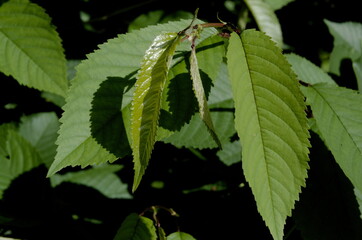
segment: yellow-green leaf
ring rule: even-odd
[[[136,83],[136,88],[133,96],[131,118],[131,127],[132,149],[135,173],[133,187],[133,191],[135,191],[139,184],[150,159],[152,150],[155,143],[161,104],[162,93],[167,79],[169,69],[175,49],[180,40],[180,36],[176,33],[164,33],[156,37],[152,44],[146,52],[143,60],[141,66]]]
[[[282,240],[284,226],[287,216],[291,216],[291,211],[294,207],[295,201],[299,199],[299,194],[307,176],[309,145],[309,135],[304,101],[296,77],[281,51],[267,35],[254,30],[245,30],[240,37],[234,32],[230,39],[227,55],[229,72],[235,104],[235,126],[242,145],[242,160],[244,174],[251,188],[256,201],[258,210],[275,240]]]

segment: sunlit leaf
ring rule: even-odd
[[[178,231],[180,232],[175,232],[169,235],[168,234],[167,240],[194,240],[196,239],[189,234],[184,232],[182,232]]]
[[[90,118],[94,93],[99,89],[101,83],[109,77],[132,78],[139,68],[142,59],[147,49],[151,44],[155,37],[161,32],[180,31],[190,24],[190,20],[184,20],[155,26],[151,26],[141,30],[136,30],[131,33],[119,35],[117,38],[109,40],[108,42],[99,46],[100,49],[87,56],[87,60],[81,62],[77,67],[77,74],[72,83],[66,102],[63,108],[64,112],[60,120],[62,124],[59,131],[57,154],[48,174],[50,176],[64,167],[80,165],[83,167],[90,165],[103,163],[108,161],[113,162],[118,158],[112,154],[98,143],[91,135],[91,127]],[[132,96],[132,89],[123,95],[122,106],[123,112],[128,111]],[[201,36],[202,40],[214,34],[216,30],[212,28],[204,30]],[[187,46],[180,46],[180,50],[187,49]],[[124,120],[126,126],[130,121]]]
[[[132,213],[124,220],[121,226],[113,240],[156,240],[157,238],[156,229],[152,221],[148,218],[141,216],[137,215],[139,214]]]
[[[176,47],[180,40],[180,36],[176,33],[165,33],[156,37],[152,44],[146,52],[139,71],[132,103],[131,118],[131,127],[132,149],[135,174],[133,187],[133,191],[135,191],[139,184],[150,159],[152,150],[156,140],[156,136],[161,105],[161,99],[163,91],[168,74],[169,69]]]
[[[60,95],[65,97],[68,86],[68,82],[66,76],[66,62],[60,38],[54,28],[50,23],[50,18],[41,7],[26,0],[11,0],[0,6],[0,56],[0,70],[7,75],[11,75],[21,84]]]
[[[282,240],[283,236],[283,229],[287,216],[290,216],[296,200],[298,200],[301,187],[305,185],[305,180],[307,176],[309,148],[307,119],[304,112],[305,106],[297,79],[279,48],[263,33],[253,30],[244,30],[240,38],[235,32],[231,36],[227,53],[228,65],[235,105],[235,126],[239,136],[242,147],[242,164],[245,176],[251,188],[256,201],[258,210],[269,229],[274,239]]]

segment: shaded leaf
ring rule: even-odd
[[[7,75],[11,75],[21,84],[41,90],[51,92],[62,96],[66,96],[66,91],[68,87],[68,82],[66,78],[66,61],[61,44],[61,40],[54,28],[50,23],[50,18],[41,7],[26,0],[12,0],[3,4],[0,8],[0,56],[0,70]]]
[[[59,122],[58,118],[55,113],[51,112],[47,113],[39,113],[24,117],[21,119],[21,123],[19,127],[19,134],[21,135],[35,148],[43,162],[48,168],[54,160],[56,153],[56,147],[55,142],[58,136],[57,132],[59,129]]]
[[[191,118],[190,123],[183,126],[180,131],[175,133],[169,137],[161,140],[166,143],[170,143],[177,147],[188,147],[201,149],[210,148],[214,148],[218,147],[214,140],[210,135],[205,125],[202,121],[198,113]],[[229,138],[235,133],[235,129],[233,127],[233,112],[223,111],[216,111],[211,113],[211,117],[215,126],[216,132],[222,144],[229,141]]]
[[[152,221],[148,218],[139,215],[135,213],[132,213],[124,220],[114,239],[115,240],[156,240],[157,238],[156,229]]]
[[[145,14],[142,14],[135,19],[130,23],[128,27],[128,31],[138,30],[139,29],[152,25],[160,23],[165,23],[169,21],[174,21],[182,19],[191,19],[193,18],[193,14],[188,12],[182,11],[177,11],[173,13],[166,15],[164,11],[160,10],[155,10],[157,11],[151,11]]]
[[[330,150],[343,171],[357,189],[361,192],[362,186],[362,180],[361,176],[362,168],[362,127],[362,111],[361,107],[362,103],[362,96],[355,91],[349,89],[321,83],[307,87],[303,87],[303,92],[307,98],[307,103],[310,104],[317,126],[326,145]]]
[[[277,17],[274,12],[273,8],[269,4],[262,0],[245,0],[245,2],[252,13],[252,14],[255,19],[257,24],[261,31],[265,32],[268,35],[281,47],[283,44],[283,40],[281,28],[279,21]]]
[[[344,58],[348,58],[354,61],[361,57],[362,53],[361,41],[362,37],[362,24],[360,23],[353,22],[337,23],[326,20],[323,22],[325,22],[334,38],[334,47],[331,54],[330,59],[330,71],[338,75],[340,74],[340,70],[339,70],[341,62]]]
[[[119,171],[122,167],[118,165],[102,165],[91,169],[84,170],[77,172],[73,172],[67,173],[63,175],[55,174],[50,178],[52,186],[55,187],[63,182],[69,182],[77,184],[81,184],[95,189],[97,190],[105,196],[109,198],[120,199],[131,199],[132,197],[129,193],[127,184],[124,184],[115,173],[115,172]]]
[[[195,240],[195,238],[191,236],[191,235],[184,232],[175,232],[173,233],[169,235],[168,235],[167,239],[170,240]]]
[[[220,67],[219,75],[214,82],[215,86],[211,88],[210,96],[208,102],[211,109],[211,115],[218,136],[222,144],[229,142],[230,137],[235,133],[235,129],[233,127],[233,117],[234,119],[232,108],[233,108],[232,97],[229,79],[228,77],[226,64],[222,63]],[[182,127],[180,131],[162,140],[167,143],[170,143],[178,147],[196,148],[200,149],[217,147],[216,143],[211,137],[197,113],[192,117],[190,122]],[[203,82],[204,86],[209,82]],[[204,78],[202,79],[208,80],[208,78]]]
[[[92,100],[91,119],[91,132],[96,141],[111,153],[120,158],[125,156],[131,154],[131,150],[125,128],[122,114],[123,96],[134,83],[133,79],[129,80],[125,78],[108,77],[108,79],[101,84],[99,89],[95,92],[93,102]]]
[[[295,54],[287,54],[285,55],[288,61],[292,66],[293,71],[297,74],[298,78],[302,81],[309,84],[324,83],[328,83],[333,85],[337,85],[331,77],[320,68],[315,65],[311,62],[304,58]]]
[[[201,118],[205,124],[211,136],[218,146],[220,149],[221,147],[221,143],[216,133],[213,122],[212,121],[209,110],[205,93],[201,79],[196,54],[196,49],[192,48],[190,59],[190,68],[191,78],[193,83],[193,87],[198,104],[199,108],[199,113]]]
[[[226,143],[223,145],[223,149],[218,151],[217,154],[217,155],[219,158],[225,165],[230,166],[235,163],[236,163],[240,162],[242,157],[241,153],[241,149],[240,142],[238,141],[233,141],[235,142],[230,142]]]
[[[188,54],[185,54],[185,58],[170,69],[168,78],[170,79],[167,88],[165,89],[163,109],[161,110],[160,121],[160,126],[172,131],[178,131],[185,123],[189,123],[190,119],[197,109],[197,101],[194,93],[192,89],[192,82],[190,78],[189,67]],[[219,36],[211,36],[197,45],[196,51],[196,55],[199,61],[200,73],[202,82],[206,96],[208,96],[211,88],[212,82],[217,76],[220,70],[224,53],[223,42]]]
[[[355,188],[354,189],[355,195],[358,203],[359,205],[360,215],[361,220],[362,218],[362,192]]]
[[[6,156],[0,154],[0,164],[1,168],[0,175],[0,199],[2,196],[4,191],[10,184],[14,179],[23,173],[28,171],[38,166],[42,163],[40,157],[34,147],[14,130],[7,126],[1,129],[6,132],[5,138],[6,136]]]
[[[133,98],[131,113],[131,127],[132,149],[135,174],[133,187],[133,191],[135,191],[139,184],[150,159],[152,150],[156,140],[156,135],[158,126],[158,122],[161,106],[161,98],[174,52],[180,40],[180,36],[176,33],[165,33],[156,37],[154,41],[145,54],[138,76],[135,86],[136,87]]]
[[[260,32],[253,30],[244,30],[240,39],[238,35],[233,33],[230,39],[227,55],[230,78],[235,104],[235,126],[242,145],[242,164],[245,176],[251,188],[256,201],[258,210],[269,229],[274,239],[282,240],[284,226],[287,216],[290,216],[295,202],[299,198],[299,194],[307,176],[308,160],[309,135],[307,121],[304,110],[305,106],[298,82],[287,61],[269,37]]]
[[[272,11],[278,10],[289,4],[289,3],[295,1],[293,0],[264,0],[264,2],[265,2],[274,10]]]
[[[77,74],[72,83],[66,102],[63,108],[64,112],[60,120],[62,124],[59,131],[57,154],[53,163],[48,173],[48,177],[64,167],[79,165],[83,167],[90,165],[103,163],[108,161],[112,162],[116,160],[116,156],[110,153],[99,144],[95,140],[91,135],[90,120],[93,96],[102,82],[106,80],[108,76],[114,76],[123,78],[138,70],[140,63],[145,52],[159,32],[181,30],[190,24],[189,20],[185,20],[150,27],[130,33],[120,35],[116,38],[110,40],[106,43],[99,46],[100,49],[87,56],[87,60],[81,62],[77,67]],[[123,96],[122,106],[123,112],[127,111],[129,103],[132,97],[132,89]],[[217,31],[211,28],[203,30],[202,39],[206,38]],[[127,130],[127,121],[123,119]],[[181,50],[186,48],[180,45]]]
[[[295,211],[293,211],[293,219],[295,220],[296,226],[305,240],[329,240],[352,239],[362,239],[362,221],[359,216],[358,206],[353,191],[353,187],[351,183],[343,173],[340,168],[326,148],[323,143],[317,136],[313,135],[312,140],[312,147],[310,157],[310,170],[308,174],[307,187],[303,191],[300,197],[300,201],[296,203]]]

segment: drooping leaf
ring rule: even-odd
[[[220,149],[221,147],[221,143],[216,133],[210,114],[204,89],[203,87],[198,65],[196,54],[196,49],[197,48],[193,47],[191,52],[190,59],[190,68],[191,78],[193,83],[193,87],[198,104],[199,108],[199,113],[201,118],[205,124],[211,136],[218,146]]]
[[[168,235],[167,240],[194,240],[196,239],[189,234],[184,232],[177,231],[179,232],[170,233],[172,234]]]
[[[362,239],[362,220],[361,220],[357,202],[354,194],[352,185],[333,158],[331,154],[320,139],[313,134],[311,140],[313,148],[311,150],[310,159],[310,170],[308,174],[307,187],[303,191],[300,197],[300,201],[296,203],[296,206],[292,216],[297,228],[305,240],[312,240],[316,239],[321,240],[358,239]]]
[[[42,163],[40,157],[34,147],[25,139],[14,130],[7,126],[6,129],[2,129],[6,134],[2,137],[6,137],[6,156],[0,154],[0,164],[1,168],[0,175],[0,198],[1,198],[5,189],[10,185],[11,181],[23,173],[28,171],[38,166]]]
[[[247,5],[256,21],[257,24],[261,31],[265,32],[268,35],[281,47],[283,44],[283,40],[281,28],[279,21],[272,8],[269,4],[262,0],[244,0]]]
[[[83,167],[90,165],[103,163],[109,161],[111,162],[116,160],[116,156],[110,153],[99,144],[95,140],[91,135],[90,120],[93,96],[99,87],[101,83],[109,77],[119,77],[124,78],[128,76],[139,69],[140,63],[146,50],[160,31],[180,31],[190,24],[190,20],[184,20],[155,26],[151,26],[141,30],[126,34],[120,35],[116,38],[110,40],[106,43],[99,46],[100,49],[88,55],[88,59],[77,66],[77,74],[72,83],[66,102],[63,108],[65,112],[60,120],[62,124],[60,128],[59,135],[57,142],[58,147],[56,157],[48,173],[48,177],[63,168],[69,166],[81,165]],[[123,95],[122,108],[125,112],[129,109],[126,105],[131,101],[132,94],[129,96]],[[216,29],[208,28],[202,32],[201,39],[205,38],[216,33]],[[181,51],[188,48],[180,46]],[[131,90],[126,93],[133,93]],[[124,120],[125,125],[128,123]]]
[[[160,126],[169,130],[178,131],[185,123],[189,123],[190,119],[197,109],[197,102],[192,87],[192,82],[190,76],[189,69],[190,67],[188,54],[185,54],[185,58],[170,69],[168,76],[170,80],[165,90],[162,109],[160,117]],[[209,95],[212,83],[215,79],[220,71],[224,53],[223,42],[220,37],[215,35],[204,40],[199,44],[197,46],[196,51],[196,55],[198,59],[202,83],[207,97]]]
[[[214,87],[212,87],[208,101],[210,105],[212,119],[215,126],[216,132],[222,144],[226,144],[235,132],[234,128],[229,126],[233,126],[233,112],[231,111],[233,107],[232,99],[230,84],[227,72],[226,64],[221,64],[219,75],[214,82]],[[170,143],[178,147],[196,148],[200,149],[217,147],[217,145],[208,132],[206,126],[201,120],[197,113],[192,117],[190,122],[182,127],[180,131],[162,140],[167,143]]]
[[[60,38],[54,28],[50,23],[50,18],[41,7],[26,0],[11,0],[0,6],[0,56],[0,70],[7,75],[11,75],[21,84],[38,89],[54,93],[62,96],[66,96],[66,91],[68,87],[68,82],[66,78],[66,62]]]
[[[217,154],[217,155],[219,158],[225,165],[230,166],[235,163],[236,163],[240,162],[242,157],[241,152],[241,148],[240,143],[239,141],[235,141],[233,142],[229,142],[223,145],[223,149],[218,151]]]
[[[361,192],[362,186],[362,180],[361,176],[362,168],[362,128],[360,127],[362,124],[362,96],[355,91],[340,87],[322,83],[302,88],[307,99],[307,103],[310,104],[318,128],[326,145],[330,150],[343,171],[357,189]]]
[[[288,63],[278,47],[263,33],[253,30],[244,30],[240,38],[235,32],[231,36],[227,53],[228,66],[235,105],[235,125],[242,147],[242,162],[244,174],[251,188],[256,201],[258,210],[269,229],[274,239],[282,240],[283,230],[286,218],[291,215],[292,210],[307,176],[308,160],[309,135],[303,97],[300,91],[298,82]]]
[[[293,71],[297,74],[298,78],[302,81],[309,84],[324,83],[333,84],[331,85],[336,85],[336,84],[332,78],[320,68],[315,65],[311,62],[304,58],[295,54],[287,54],[285,55],[288,61],[292,66]]]
[[[157,238],[156,229],[152,221],[148,218],[139,215],[135,213],[132,213],[124,220],[114,239],[115,240],[156,240]]]
[[[344,58],[350,59],[354,62],[361,57],[362,53],[361,38],[362,40],[362,23],[353,22],[337,23],[326,20],[323,22],[325,22],[334,38],[334,47],[331,54],[330,59],[330,71],[338,75],[340,74],[340,70],[339,70],[341,62]]]
[[[21,135],[35,148],[43,162],[48,168],[54,160],[56,153],[56,147],[55,142],[58,136],[57,132],[59,129],[59,121],[55,113],[50,112],[48,113],[39,113],[24,117],[21,119],[21,123],[19,127],[19,134]]]
[[[161,105],[161,99],[163,91],[167,78],[173,55],[177,46],[181,39],[177,33],[165,33],[156,37],[154,41],[145,54],[138,77],[132,103],[131,116],[131,127],[132,149],[135,174],[134,178],[133,191],[135,191],[139,184],[150,159],[152,150],[156,140],[156,136]]]
[[[125,128],[122,114],[123,96],[134,83],[134,81],[123,78],[110,77],[102,83],[94,95],[94,98],[92,102],[91,119],[91,127],[92,135],[99,144],[116,156],[120,158],[125,156],[131,153],[131,150]]]
[[[97,190],[105,196],[109,198],[120,199],[129,199],[133,197],[128,193],[128,188],[127,184],[124,184],[115,173],[120,170],[123,166],[115,165],[101,165],[88,170],[84,170],[77,172],[70,172],[63,175],[55,174],[50,178],[52,186],[55,187],[64,182],[69,182],[84,185],[93,188]]]

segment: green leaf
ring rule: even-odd
[[[102,83],[94,95],[94,98],[92,102],[91,119],[91,127],[92,135],[100,145],[116,156],[120,158],[130,154],[131,150],[123,120],[122,111],[123,99],[124,95],[134,83],[133,79],[129,80],[125,78],[110,77]]]
[[[339,69],[341,61],[345,58],[348,58],[354,61],[361,57],[362,53],[361,41],[362,37],[362,23],[353,22],[337,23],[326,20],[324,20],[330,32],[334,38],[334,47],[331,54],[330,59],[330,71],[335,74],[340,75],[340,71]]]
[[[196,148],[201,149],[218,147],[214,140],[209,133],[205,125],[201,119],[198,113],[191,118],[190,123],[182,127],[180,131],[175,133],[169,137],[161,140],[166,143],[170,143],[177,147]],[[228,142],[230,137],[235,133],[235,129],[233,127],[233,113],[226,111],[215,111],[211,113],[211,117],[215,126],[216,132],[222,144]]]
[[[232,109],[233,108],[232,97],[229,78],[228,77],[226,64],[222,63],[220,67],[219,75],[214,82],[215,84],[213,88],[211,88],[210,96],[208,102],[211,109],[211,117],[215,126],[216,132],[222,144],[226,144],[235,132],[234,128],[229,126],[233,126],[233,119],[234,117]],[[178,147],[196,148],[200,149],[217,147],[217,145],[208,132],[206,127],[197,113],[192,117],[190,122],[182,127],[180,131],[162,140],[167,143],[170,143]]]
[[[333,85],[337,85],[331,77],[320,68],[315,65],[311,62],[304,58],[295,54],[287,54],[285,55],[288,61],[292,66],[293,71],[297,74],[298,78],[302,81],[309,84],[324,83],[332,84]]]
[[[220,148],[222,148],[221,143],[216,133],[213,122],[212,121],[207,103],[207,101],[200,74],[196,55],[196,49],[197,48],[193,47],[191,52],[190,61],[190,68],[191,78],[193,83],[193,87],[198,104],[199,108],[199,113],[201,118],[205,124],[211,136],[218,146]]]
[[[195,240],[195,238],[191,236],[191,235],[184,232],[175,232],[173,233],[169,235],[168,234],[167,240]]]
[[[56,147],[55,142],[58,136],[57,132],[59,129],[59,121],[55,113],[50,112],[48,113],[39,113],[24,117],[21,119],[21,123],[19,127],[19,134],[21,135],[35,148],[43,162],[48,168],[54,160],[56,153]]]
[[[50,176],[64,167],[80,165],[83,167],[90,165],[103,163],[108,161],[112,162],[116,160],[116,157],[98,143],[91,135],[91,127],[90,118],[94,93],[99,89],[101,83],[109,77],[115,77],[126,78],[139,69],[140,63],[147,49],[159,32],[168,31],[182,30],[190,24],[190,20],[184,20],[150,27],[130,33],[120,35],[116,38],[110,40],[106,43],[99,46],[100,49],[89,55],[87,60],[81,62],[77,67],[77,74],[72,83],[69,93],[66,99],[66,104],[63,108],[64,112],[60,121],[62,124],[59,131],[57,154],[48,174]],[[129,103],[132,97],[132,92],[130,89],[123,97],[122,106],[123,112],[127,111]],[[217,32],[214,28],[203,30],[201,37],[203,39]],[[185,49],[185,46],[180,46],[181,50]],[[124,121],[127,130],[127,121]]]
[[[10,182],[23,173],[28,171],[35,167],[39,166],[42,163],[40,157],[34,147],[14,130],[8,125],[3,130],[2,128],[3,133],[6,132],[5,136],[3,135],[6,139],[6,156],[0,154],[0,164],[1,168],[0,175],[0,198],[2,197],[4,190],[12,183]]]
[[[278,10],[289,4],[289,3],[295,1],[293,0],[264,0],[264,2],[266,2],[273,10],[274,11]]]
[[[124,220],[114,239],[115,240],[156,240],[157,238],[156,229],[152,221],[148,218],[139,215],[135,213],[132,213]]]
[[[307,187],[303,191],[300,197],[300,201],[296,205],[292,216],[297,228],[300,232],[303,240],[312,240],[316,239],[320,240],[345,239],[362,239],[362,220],[361,220],[357,202],[354,194],[352,185],[333,158],[331,154],[320,139],[314,134],[311,139],[312,145],[315,151],[311,150],[310,170],[308,174]]]
[[[359,205],[360,215],[361,220],[362,218],[362,191],[357,190],[359,189],[354,188],[355,195],[358,203]]]
[[[178,131],[185,123],[189,123],[192,116],[196,111],[197,103],[192,87],[192,82],[190,78],[188,56],[188,54],[185,54],[185,58],[170,69],[168,78],[170,79],[167,88],[165,86],[165,92],[163,102],[160,118],[160,126],[168,130],[174,131]],[[199,44],[197,45],[196,54],[199,61],[200,72],[202,83],[207,97],[210,91],[212,82],[217,76],[220,71],[220,68],[222,63],[224,52],[223,42],[220,37],[215,35],[204,40]]]
[[[318,128],[327,146],[330,150],[343,171],[355,187],[360,191],[362,190],[362,180],[361,176],[362,168],[362,111],[361,107],[362,103],[362,96],[355,91],[348,89],[327,84],[317,84],[307,87],[303,87],[303,92],[307,99],[307,103],[310,104]]]
[[[271,6],[264,1],[262,0],[245,0],[245,2],[252,13],[253,17],[254,17],[257,24],[261,31],[265,32],[268,35],[281,47],[283,44],[283,38],[280,23]]]
[[[97,190],[105,196],[109,198],[116,199],[131,199],[132,197],[129,193],[127,184],[122,183],[118,176],[114,173],[120,170],[123,167],[119,165],[103,165],[90,169],[77,172],[71,172],[63,175],[55,174],[50,178],[52,186],[55,187],[64,182],[69,182],[77,184],[81,184],[95,189]]]
[[[11,75],[21,84],[41,90],[65,96],[68,88],[68,82],[66,78],[66,61],[61,44],[61,40],[54,28],[50,23],[50,18],[41,7],[26,0],[12,0],[0,6],[0,56],[0,70],[7,75]]]
[[[260,32],[253,30],[244,30],[240,38],[235,32],[231,36],[227,53],[228,65],[235,105],[235,125],[242,147],[242,163],[245,176],[251,188],[256,201],[258,210],[269,229],[274,239],[282,239],[284,226],[287,216],[290,216],[295,202],[298,198],[307,177],[309,145],[308,139],[309,135],[307,121],[304,110],[305,106],[298,82],[287,61],[269,37]]]
[[[235,141],[233,142],[229,142],[223,145],[223,149],[218,151],[217,154],[217,155],[219,158],[225,165],[230,166],[235,163],[236,163],[240,162],[242,157],[241,152],[241,148],[240,143],[239,141]]]
[[[158,126],[158,122],[161,106],[161,99],[163,91],[167,78],[173,55],[177,46],[181,39],[177,33],[165,33],[156,37],[154,41],[145,54],[138,77],[132,103],[131,116],[131,127],[132,149],[135,174],[133,187],[133,191],[136,190],[144,174],[150,158],[152,150],[156,140],[156,135]]]
[[[193,14],[188,12],[182,11],[177,11],[168,15],[166,15],[164,11],[160,10],[155,10],[157,11],[151,11],[145,14],[142,14],[139,16],[129,24],[128,29],[129,32],[135,30],[136,30],[152,25],[159,23],[165,23],[169,21],[174,21],[182,19],[191,19],[193,18]]]

